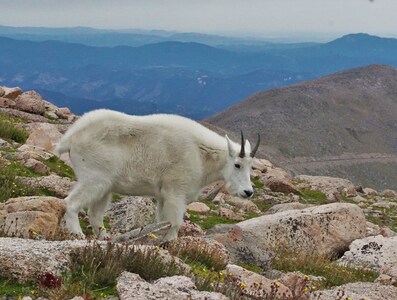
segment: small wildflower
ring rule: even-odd
[[[35,290],[31,290],[31,294],[33,295],[37,292]]]
[[[352,297],[349,296],[345,299],[349,300],[352,300]]]
[[[316,290],[317,287],[313,285],[311,286],[311,290]]]
[[[275,283],[274,281],[274,285],[277,287],[280,287],[281,283],[277,281]]]
[[[100,226],[99,229],[100,231],[104,231],[107,229],[103,226]]]
[[[159,252],[161,251],[161,248],[157,246],[156,251]]]
[[[243,289],[247,287],[246,283],[245,282],[241,282],[240,284],[240,288]]]
[[[306,275],[304,275],[304,279],[305,281],[309,281],[310,280],[310,276]]]
[[[306,285],[303,290],[305,293],[308,292],[309,289]]]
[[[153,239],[157,239],[158,238],[155,234],[151,233],[147,235],[149,236],[147,237],[149,237]]]

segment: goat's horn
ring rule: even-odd
[[[245,142],[242,130],[241,131],[241,148],[240,152],[239,157],[244,158],[245,156]]]
[[[251,152],[250,156],[253,157],[254,157],[258,149],[260,142],[260,135],[258,132],[258,139],[256,144],[254,148]]]

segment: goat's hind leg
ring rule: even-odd
[[[79,223],[78,214],[82,208],[86,208],[89,204],[95,202],[98,198],[102,198],[106,191],[107,190],[104,186],[97,183],[84,183],[78,182],[69,195],[65,200],[66,202],[66,212],[64,217],[66,229],[72,234],[79,238],[84,238],[85,236],[83,233]]]
[[[105,213],[112,198],[112,194],[108,191],[102,198],[94,200],[88,207],[88,214],[95,238],[96,237],[99,239],[105,239],[109,236],[108,235],[104,226],[103,219]]]

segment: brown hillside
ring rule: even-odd
[[[206,120],[210,123],[236,134],[241,129],[252,134],[260,132],[264,142],[260,154],[285,167],[299,173],[304,172],[313,174],[346,176],[358,183],[370,183],[369,179],[373,180],[372,185],[378,188],[397,187],[397,172],[393,172],[397,163],[397,70],[386,65],[371,65],[338,73],[318,79],[283,88],[279,88],[257,93],[227,110]]]

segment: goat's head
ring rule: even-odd
[[[252,150],[249,141],[244,139],[243,133],[241,131],[241,146],[233,142],[226,136],[226,139],[228,147],[228,153],[229,153],[224,171],[224,179],[226,183],[226,188],[230,194],[236,195],[243,198],[250,198],[253,194],[253,188],[251,184],[250,175],[251,167],[252,169],[253,158],[255,155],[260,143],[260,138],[259,133],[257,142],[254,148]]]

